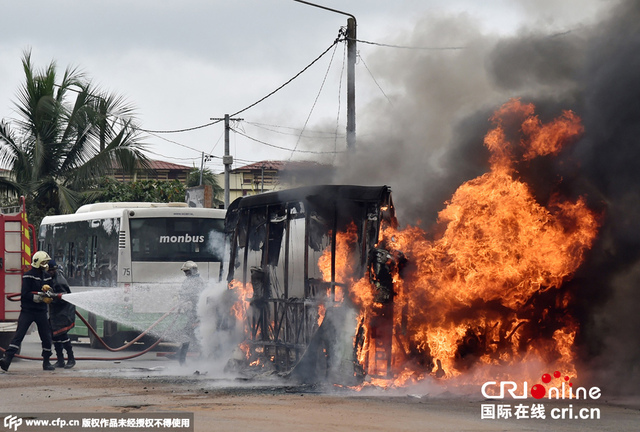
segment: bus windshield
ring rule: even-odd
[[[131,254],[132,261],[148,261],[170,262],[191,260],[196,261],[222,261],[224,250],[224,219],[196,218],[162,218],[130,218]]]

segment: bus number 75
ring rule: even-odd
[[[125,267],[124,269],[123,267],[123,275],[126,276],[130,276],[131,274],[130,268]]]

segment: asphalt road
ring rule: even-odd
[[[526,399],[526,409],[516,416],[515,407],[519,402],[513,400],[491,401],[483,399],[478,391],[473,394],[436,393],[428,386],[394,390],[366,389],[362,391],[329,386],[319,387],[301,386],[269,377],[258,379],[243,379],[225,374],[220,365],[198,359],[196,355],[191,355],[184,366],[167,356],[170,346],[125,361],[119,358],[137,354],[133,349],[116,353],[92,349],[86,344],[75,343],[74,348],[77,357],[82,358],[74,369],[58,369],[52,372],[42,371],[40,361],[16,360],[7,373],[0,373],[0,412],[3,416],[26,412],[36,417],[51,413],[61,414],[86,413],[93,415],[147,415],[173,412],[194,413],[194,431],[423,431],[640,431],[640,401],[605,397],[597,401],[561,401],[544,403],[545,418],[533,417],[530,406],[538,400]],[[36,356],[40,353],[39,339],[33,334],[26,337],[21,354]],[[506,412],[504,405],[510,405],[511,417],[497,417],[497,411]],[[600,418],[578,418],[582,412],[590,416],[596,413]],[[495,418],[486,418],[493,409]],[[15,432],[30,432],[23,427]],[[88,360],[99,357],[111,360]],[[90,428],[95,431],[112,429]]]

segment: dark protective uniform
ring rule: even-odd
[[[34,302],[34,294],[43,291],[43,285],[50,285],[51,281],[51,276],[46,272],[44,268],[36,268],[32,267],[29,271],[25,272],[22,278],[21,301],[21,311],[18,320],[17,329],[0,363],[0,367],[4,370],[8,370],[10,364],[13,358],[20,348],[22,342],[31,324],[35,321],[41,342],[42,349],[43,365],[43,370],[50,370],[54,369],[49,360],[52,354],[51,346],[52,344],[52,335],[48,317],[48,310],[46,302]]]
[[[76,364],[70,339],[67,332],[75,326],[76,309],[74,305],[62,299],[56,300],[49,304],[49,316],[53,337],[53,342],[57,357],[57,362],[53,365],[57,367],[71,368]],[[62,274],[57,271],[51,275],[52,277],[51,286],[54,293],[59,294],[66,294],[71,292],[70,288],[67,281]],[[67,353],[67,360],[66,365],[64,359],[64,349]]]

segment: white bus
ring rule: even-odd
[[[148,203],[121,202],[91,204],[80,207],[75,214],[48,216],[41,221],[38,240],[39,250],[44,250],[55,260],[69,283],[72,293],[104,288],[95,295],[104,295],[106,287],[117,287],[113,301],[120,312],[127,314],[127,321],[135,320],[139,325],[134,327],[88,312],[89,322],[110,346],[116,347],[138,335],[146,323],[151,323],[172,304],[167,301],[153,301],[176,291],[184,277],[180,269],[186,260],[196,261],[201,277],[205,280],[220,280],[224,250],[224,226],[225,210],[187,207],[186,203]],[[78,319],[75,328],[69,333],[73,337],[89,337],[93,347],[102,347],[99,342]]]

